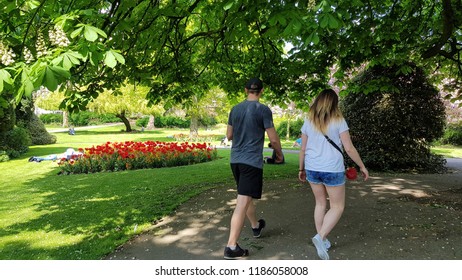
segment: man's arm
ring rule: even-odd
[[[233,139],[233,127],[230,125],[227,126],[227,131],[226,136],[229,141]]]
[[[274,127],[266,129],[267,134],[273,149],[277,152],[276,153],[277,158],[274,162],[279,163],[283,161],[283,156],[282,149],[279,137]]]

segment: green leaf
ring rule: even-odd
[[[12,78],[11,79],[11,74],[7,71],[3,69],[0,69],[0,80],[1,80],[11,85],[14,82]]]
[[[74,38],[80,35],[84,28],[82,25],[81,27],[80,27],[73,31],[70,35],[71,38]]]
[[[23,81],[24,90],[24,94],[28,97],[30,97],[35,88],[33,83],[30,79],[26,79],[28,80]]]
[[[93,42],[97,40],[98,38],[98,33],[89,26],[85,26],[84,32],[84,36],[87,41]]]
[[[46,69],[44,85],[47,88],[51,91],[52,91],[56,90],[58,86],[58,82],[55,76],[55,75],[51,69],[47,67]]]
[[[339,23],[335,17],[331,14],[329,14],[328,17],[328,22],[329,28],[333,29],[337,29],[339,27]]]
[[[320,26],[323,28],[326,28],[329,24],[329,19],[328,15],[322,15],[321,18]]]
[[[230,1],[224,5],[223,9],[226,11],[230,9],[231,9],[234,4],[234,1]]]
[[[40,6],[40,2],[36,0],[30,0],[26,2],[26,5],[30,7],[29,8],[33,10],[34,9],[38,8]]]
[[[285,17],[280,14],[278,14],[277,17],[277,21],[283,26],[285,26],[287,23],[287,21]]]
[[[79,65],[84,58],[81,54],[73,51],[69,51],[69,52],[64,53],[59,57],[57,58],[61,58],[58,62],[58,59],[53,60],[53,65],[59,66],[62,61],[62,65],[64,69],[68,70],[76,65]],[[54,63],[57,62],[59,63]]]
[[[107,34],[102,30],[98,28],[94,27],[91,27],[94,31],[98,33],[101,37],[106,38],[107,38]]]
[[[58,75],[63,78],[70,78],[71,75],[69,71],[66,69],[62,67],[56,66],[49,66],[49,67],[52,71]]]
[[[311,33],[305,41],[305,44],[309,45],[311,43],[315,44],[315,45],[319,43],[320,39],[317,33],[316,32],[312,32],[314,33]]]
[[[115,56],[114,56],[113,52],[109,50],[110,51],[107,51],[105,55],[104,62],[108,67],[113,68],[117,65],[117,61]]]
[[[10,73],[3,69],[0,69],[0,94],[3,91],[4,87],[4,83],[13,84],[13,79],[12,81]]]
[[[77,25],[81,27],[71,33],[71,38],[73,35],[75,36],[79,35],[81,32],[80,28],[84,29],[84,36],[87,41],[93,42],[97,40],[99,36],[104,37],[102,38],[107,38],[107,37],[106,33],[102,30],[93,26],[81,24]]]
[[[125,64],[125,60],[123,56],[119,53],[115,51],[112,51],[112,53],[118,62],[122,64]]]
[[[275,26],[277,23],[277,17],[275,16],[271,16],[268,21],[268,22],[270,25],[271,26]]]

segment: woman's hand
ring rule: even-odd
[[[304,182],[306,182],[306,171],[304,170],[300,171],[299,171],[298,175],[299,181]]]
[[[366,167],[362,167],[361,169],[360,167],[360,173],[361,171],[363,178],[364,176],[364,181],[365,181],[369,178],[369,174],[367,169]]]

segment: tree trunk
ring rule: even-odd
[[[69,115],[68,111],[64,110],[63,113],[63,122],[62,127],[63,127],[67,128],[69,125]]]
[[[289,140],[290,138],[290,119],[288,119],[287,122],[287,127],[286,136],[286,140]]]
[[[116,114],[116,117],[120,118],[124,124],[126,128],[126,132],[130,132],[132,131],[131,126],[129,121],[126,117],[125,115],[125,111],[123,111],[119,114]]]
[[[191,116],[190,131],[190,137],[193,138],[197,137],[198,136],[198,132],[199,120],[197,116]]]
[[[151,116],[150,114],[149,119],[146,129],[148,130],[152,130],[155,129],[155,117],[152,115]]]

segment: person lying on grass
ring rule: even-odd
[[[54,161],[59,159],[60,160],[65,160],[76,159],[84,154],[71,148],[68,148],[64,153],[60,154],[53,154],[45,156],[34,156],[30,157],[28,161],[31,162],[39,162],[49,160]]]

